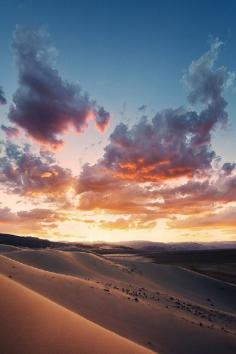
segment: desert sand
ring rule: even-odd
[[[175,266],[154,264],[137,260],[126,260],[112,261],[92,253],[80,252],[67,252],[53,249],[37,250],[14,248],[6,250],[0,249],[1,290],[0,308],[5,310],[0,313],[1,324],[3,315],[5,322],[8,317],[8,334],[17,332],[17,328],[32,328],[30,339],[19,344],[19,348],[23,348],[22,353],[33,353],[24,349],[26,345],[32,345],[36,326],[43,327],[39,323],[48,322],[49,329],[43,334],[39,331],[38,336],[46,346],[51,345],[49,353],[138,353],[152,351],[162,354],[219,354],[232,354],[236,352],[236,286]],[[9,348],[6,353],[21,354],[10,347],[17,341],[5,341]],[[61,352],[56,349],[56,338],[66,344],[60,346]],[[51,321],[41,314],[52,311]],[[54,344],[48,342],[47,333],[51,333],[50,337],[55,339]],[[17,298],[11,311],[9,301]],[[65,317],[65,326],[61,329],[60,320]],[[25,315],[31,305],[30,316]],[[30,300],[24,303],[25,294]],[[48,310],[36,312],[42,307]],[[34,353],[41,353],[42,348],[37,346],[39,351]],[[6,331],[0,334],[7,337]],[[33,320],[32,326],[27,320]],[[82,327],[87,329],[82,333]],[[22,336],[18,335],[19,342]],[[38,319],[43,322],[36,323]],[[69,336],[68,341],[63,340]]]
[[[7,354],[22,353],[26,354],[40,353],[44,354],[51,353],[89,353],[136,353],[150,353],[152,352],[103,328],[62,307],[5,277],[0,276],[1,290],[0,296],[1,318],[1,352]]]

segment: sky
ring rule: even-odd
[[[122,0],[118,1],[30,0],[0,0],[1,11],[0,16],[0,232],[37,236],[64,241],[107,241],[148,240],[162,242],[217,241],[236,240],[236,84],[236,44],[235,1],[144,1]]]

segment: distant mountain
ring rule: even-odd
[[[166,243],[147,241],[130,241],[126,242],[122,242],[122,245],[130,247],[137,250],[156,251],[185,251],[190,250],[188,251],[199,250],[223,249],[236,249],[236,241],[213,242],[204,242],[200,243],[192,242],[170,243]]]
[[[131,241],[111,243],[102,242],[90,243],[62,242],[57,242],[30,236],[20,236],[0,233],[0,244],[1,244],[19,247],[26,247],[34,249],[43,248],[58,248],[67,251],[85,250],[103,253],[109,253],[113,251],[116,253],[120,251],[123,253],[128,252],[150,251],[148,252],[156,251],[154,252],[182,251],[207,250],[230,249],[236,249],[236,241],[199,243],[193,242],[171,243],[166,243],[147,241]]]
[[[53,247],[57,247],[60,243],[50,241],[45,239],[41,239],[36,237],[26,236],[19,236],[8,234],[4,234],[0,233],[0,244],[2,244],[19,247],[26,247],[35,249],[42,248]]]

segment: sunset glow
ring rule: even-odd
[[[132,106],[132,97],[127,97],[122,109],[118,108],[123,98],[114,96],[117,88],[108,86],[101,92],[87,84],[94,94],[87,94],[86,80],[80,80],[75,69],[74,81],[67,77],[72,75],[64,56],[60,59],[62,49],[53,45],[54,35],[40,26],[36,29],[19,25],[15,30],[6,32],[6,37],[11,43],[12,49],[1,43],[4,52],[14,60],[16,69],[15,76],[8,80],[0,73],[1,146],[0,165],[0,220],[1,232],[40,236],[58,240],[109,241],[133,240],[174,241],[189,241],[236,240],[236,161],[231,159],[227,146],[222,139],[233,141],[235,137],[235,69],[230,62],[222,63],[221,54],[228,45],[216,36],[206,43],[208,38],[201,38],[201,47],[188,52],[188,65],[178,65],[178,73],[173,78],[173,82],[179,81],[175,97],[180,103],[173,104],[172,94],[165,87],[165,103],[157,103],[155,109],[145,104],[146,99]],[[174,68],[175,62],[168,58],[169,68]],[[69,55],[78,55],[72,46]],[[181,98],[177,92],[181,92],[186,98]],[[130,99],[130,112],[126,107]],[[141,74],[139,85],[143,86]],[[152,87],[149,96],[154,95]],[[158,86],[158,74],[155,79]]]

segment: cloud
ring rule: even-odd
[[[10,209],[5,207],[6,208],[0,208],[0,224],[2,224],[11,222],[15,221],[16,214],[15,216],[14,212],[13,214]]]
[[[13,47],[17,65],[19,86],[13,97],[13,103],[10,108],[9,114],[9,118],[11,122],[25,130],[30,136],[40,143],[45,144],[55,149],[61,146],[63,142],[61,135],[72,128],[79,133],[83,131],[87,126],[89,119],[93,119],[96,125],[100,131],[104,131],[110,119],[110,115],[104,108],[100,106],[85,93],[79,84],[70,83],[62,79],[59,73],[54,66],[56,50],[51,44],[49,36],[47,32],[42,30],[35,31],[24,28],[18,27],[14,35],[13,42]]]
[[[228,163],[224,163],[223,167],[222,165],[222,170],[227,174],[231,174],[232,172],[236,170],[236,163],[232,163],[226,162]]]
[[[14,212],[7,208],[0,208],[0,223],[2,232],[9,232],[41,234],[47,234],[49,229],[53,229],[57,227],[58,222],[64,221],[65,219],[64,215],[60,212],[42,208],[36,208],[31,210],[25,211]]]
[[[142,117],[132,126],[122,123],[116,126],[110,137],[102,158],[93,165],[85,164],[78,178],[73,177],[70,171],[59,166],[51,153],[42,150],[36,155],[28,145],[21,147],[9,142],[3,145],[3,152],[0,158],[0,181],[7,192],[31,198],[39,198],[69,207],[76,214],[74,207],[76,203],[78,213],[89,212],[99,215],[109,214],[108,220],[97,221],[97,225],[104,229],[149,229],[154,227],[159,219],[167,219],[169,227],[178,229],[203,227],[224,227],[228,223],[231,228],[235,225],[233,221],[234,210],[226,211],[235,201],[236,185],[236,164],[231,162],[221,163],[212,147],[211,141],[212,135],[217,127],[224,127],[229,116],[226,111],[227,103],[224,98],[224,91],[227,87],[227,73],[224,67],[214,68],[222,42],[217,40],[211,44],[209,51],[193,62],[184,74],[183,81],[187,88],[188,107],[169,108],[156,114],[152,119]],[[94,119],[98,130],[104,130],[109,120],[109,114],[83,93],[80,86],[64,82],[54,68],[53,57],[55,52],[46,33],[18,30],[15,36],[14,45],[19,71],[19,84],[9,116],[15,127],[1,126],[8,136],[17,134],[18,128],[26,130],[28,134],[41,143],[56,147],[63,143],[60,136],[71,127],[80,132],[86,127],[89,119]],[[26,228],[30,214],[23,212],[16,215],[6,209],[2,213],[2,218],[16,220]],[[46,221],[46,212],[36,209],[31,215],[36,227],[40,226],[37,218]],[[52,227],[60,217],[56,211],[54,224],[53,217],[44,224]],[[146,109],[140,106],[139,113]]]
[[[79,205],[79,209],[84,211],[95,210],[103,210],[109,212],[113,214],[125,214],[127,215],[148,214],[149,210],[151,211],[151,206],[148,199],[148,193],[145,193],[142,189],[140,190],[132,186],[128,187],[129,186],[125,187],[111,191],[107,190],[106,192],[87,192],[83,193],[80,197]]]
[[[99,214],[99,212],[115,215],[128,215],[130,218],[119,218],[119,222],[108,221],[108,223],[104,222],[100,223],[100,227],[110,229],[123,228],[125,224],[128,228],[142,228],[147,228],[154,227],[157,218],[156,205],[153,205],[155,192],[149,191],[141,186],[128,183],[124,181],[119,181],[112,176],[109,171],[103,168],[100,170],[100,165],[92,166],[86,165],[80,176],[77,187],[77,191],[79,194],[79,200],[78,209],[81,211],[93,211]]]
[[[41,150],[39,154],[33,153],[29,145],[22,147],[8,142],[8,143],[2,145],[2,153],[0,159],[0,182],[8,192],[30,197],[34,198],[40,196],[49,201],[55,201],[61,199],[66,199],[66,193],[73,185],[73,178],[69,169],[65,169],[58,165],[50,153]]]
[[[230,228],[231,229],[235,229],[236,227],[236,208],[235,206],[233,207],[229,207],[223,210],[217,211],[219,212],[208,212],[207,214],[196,217],[190,217],[186,219],[182,220],[178,220],[170,222],[170,226],[175,228],[178,229],[202,229],[204,230],[208,228],[212,228],[215,229],[219,228],[224,229]]]
[[[197,105],[196,110],[181,107],[167,109],[158,113],[150,120],[143,116],[137,123],[130,127],[123,123],[116,126],[104,151],[103,157],[94,165],[84,165],[78,180],[77,191],[79,195],[79,209],[87,211],[91,210],[104,212],[114,215],[120,215],[118,219],[101,223],[101,227],[110,229],[137,228],[154,227],[159,219],[177,220],[181,217],[193,217],[203,215],[211,208],[214,213],[221,207],[235,201],[236,183],[236,169],[234,163],[225,163],[221,166],[215,168],[213,162],[217,160],[219,165],[219,160],[212,148],[211,141],[212,134],[215,129],[223,126],[227,123],[228,115],[226,111],[227,104],[224,98],[225,83],[227,79],[226,68],[214,68],[219,51],[222,44],[217,40],[211,44],[210,50],[197,60],[193,61],[184,76],[183,80],[188,89],[188,101],[193,105]],[[176,224],[173,220],[172,227]]]
[[[112,171],[115,176],[122,179],[143,182],[147,181],[151,182],[180,177],[186,177],[191,178],[195,173],[203,171],[211,167],[211,163],[215,155],[208,144],[197,145],[195,142],[197,133],[195,127],[196,116],[191,115],[187,115],[181,110],[169,110],[156,115],[150,124],[146,119],[142,119],[139,123],[129,129],[125,124],[118,125],[110,137],[110,143],[105,149],[104,157],[102,162],[104,166]]]
[[[225,68],[223,67],[216,69],[218,70],[213,71],[213,67],[217,59],[219,52],[219,50],[223,43],[217,39],[211,43],[209,51],[208,51],[198,59],[192,62],[184,76],[183,81],[187,87],[189,91],[188,99],[192,104],[201,103],[206,104],[211,103],[215,103],[219,100],[222,101],[222,92],[224,88],[224,84],[226,79],[225,74]]]
[[[13,138],[18,136],[19,134],[19,130],[17,128],[13,127],[8,127],[4,125],[1,125],[1,128],[5,133],[8,138]]]
[[[114,221],[101,221],[99,226],[104,229],[113,230],[115,229],[120,230],[139,229],[149,229],[153,228],[156,224],[156,222],[154,221],[145,220],[146,216],[144,215],[143,217],[135,218],[133,216],[126,219],[124,218],[119,218]]]
[[[210,168],[216,153],[211,149],[211,135],[213,130],[217,125],[226,123],[228,115],[225,109],[227,104],[223,96],[226,76],[224,67],[214,70],[214,66],[220,46],[220,41],[215,41],[208,52],[192,63],[184,76],[184,81],[189,90],[188,99],[192,104],[203,104],[201,112],[186,109],[182,107],[175,109],[170,108],[156,114],[150,122],[145,116],[136,124],[130,128],[124,123],[119,124],[114,130],[110,137],[110,142],[105,148],[105,153],[101,162],[104,166],[112,171],[119,178],[141,182],[148,181],[160,181],[173,178],[182,177],[192,178],[197,173],[201,173]]]
[[[0,105],[3,105],[7,103],[4,93],[0,85]]]
[[[98,164],[92,166],[88,164],[84,164],[77,184],[77,192],[80,193],[92,191],[93,192],[105,192],[111,190],[113,190],[119,188],[119,181],[117,181],[105,167],[99,164]]]
[[[138,110],[139,112],[143,112],[147,109],[147,105],[144,104],[142,105],[139,107],[138,106]]]
[[[163,201],[158,207],[158,214],[165,218],[170,218],[172,217],[177,218],[180,216],[190,216],[194,217],[198,215],[203,215],[211,210],[215,212],[224,205],[229,205],[235,201],[236,185],[236,174],[228,174],[223,171],[223,167],[216,171],[212,171],[212,174],[203,179],[199,180],[194,180],[194,179],[180,185],[172,185],[161,187],[158,189],[152,188],[155,192],[154,197],[155,199],[159,195]],[[175,223],[171,223],[172,227]]]

